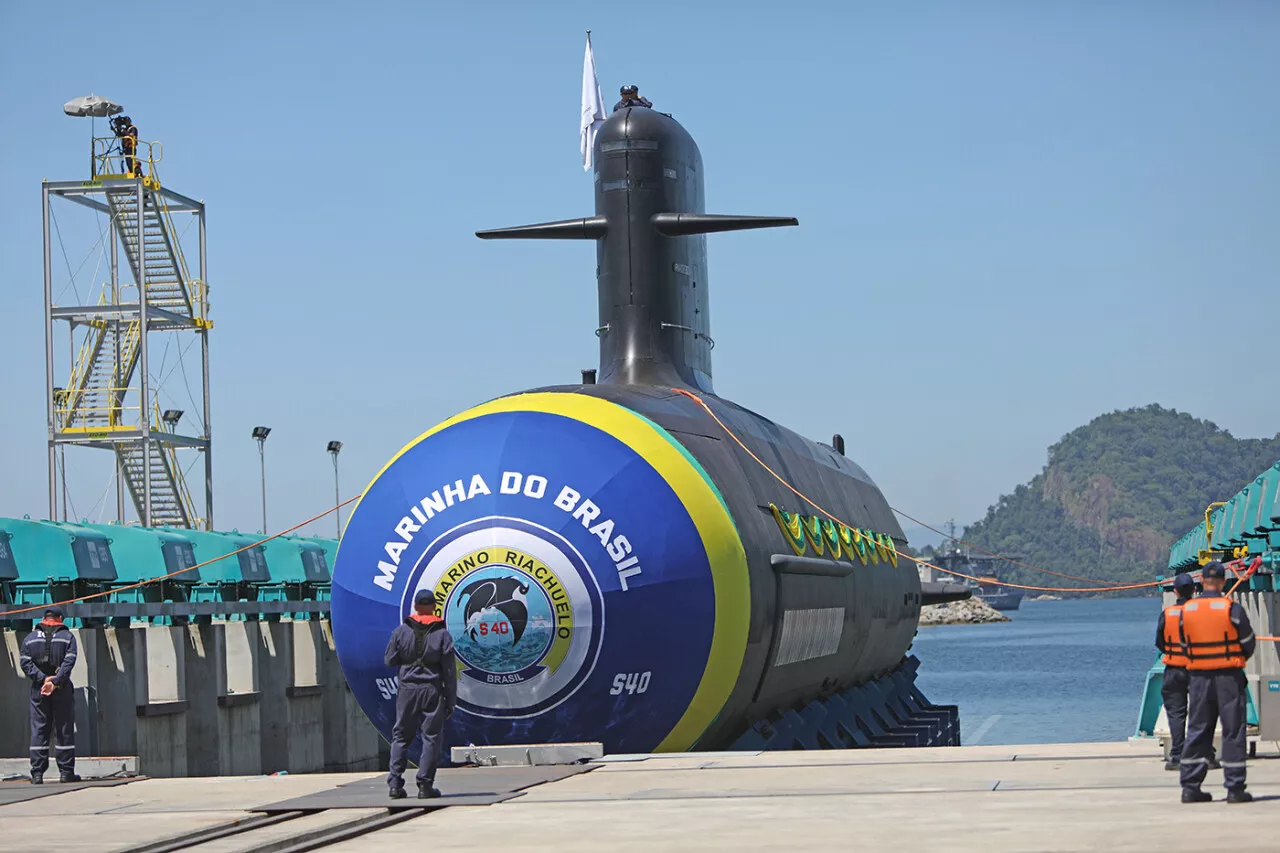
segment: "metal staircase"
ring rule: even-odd
[[[65,431],[97,432],[122,427],[124,395],[129,386],[139,358],[138,320],[124,321],[92,320],[87,324],[91,330],[82,344],[74,365],[69,389],[62,392],[58,402],[59,426]],[[107,293],[103,292],[99,305],[107,304]]]
[[[208,331],[205,283],[191,279],[169,208],[153,172],[142,184],[141,194],[136,182],[104,188],[105,208],[110,214],[114,232],[137,284],[105,285],[98,307],[121,309],[84,317],[79,323],[87,330],[75,358],[67,387],[55,394],[55,418],[59,432],[112,441],[119,465],[119,472],[142,519],[149,499],[151,525],[190,527],[197,521],[172,441],[165,438],[173,433],[160,425],[158,409],[153,416],[154,388],[147,390],[151,400],[140,400],[142,385],[134,384],[143,343],[140,303],[122,298],[122,291],[145,293],[146,328],[150,331],[189,329]],[[126,406],[126,394],[135,391],[134,400]]]
[[[137,194],[131,190],[107,192],[107,200],[136,282],[142,282],[144,270],[147,289],[147,305],[178,315],[187,320],[196,319],[186,266],[167,208],[153,191],[144,189],[141,240],[139,233]]]
[[[172,446],[153,440],[146,444],[149,454],[151,526],[192,527],[195,516],[193,505]],[[143,445],[139,443],[121,443],[115,447],[120,469],[135,506],[143,506],[145,501],[146,470],[144,464]],[[152,430],[160,431],[159,425],[155,425]]]

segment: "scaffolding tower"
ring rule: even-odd
[[[138,142],[121,147],[118,136],[92,140],[90,180],[42,183],[46,351],[46,388],[49,464],[49,518],[57,520],[58,454],[63,449],[63,485],[65,506],[65,446],[74,445],[109,450],[115,455],[117,522],[124,524],[126,488],[141,525],[212,529],[213,509],[208,335],[211,328],[206,280],[205,204],[161,186],[156,167],[163,154],[159,143]],[[110,280],[104,283],[96,305],[57,305],[53,291],[51,203],[60,199],[108,215],[104,238],[109,256]],[[152,333],[185,332],[199,337],[201,365],[202,435],[184,435],[179,430],[181,410],[161,411],[148,344]],[[188,450],[204,455],[204,515],[198,515],[180,463]],[[197,275],[192,276],[174,219],[193,216],[198,227]],[[55,381],[55,340],[67,342],[69,374],[60,386]],[[68,323],[68,334],[55,336],[55,320]]]

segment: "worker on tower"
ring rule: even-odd
[[[433,591],[424,589],[414,595],[414,612],[393,631],[384,656],[385,665],[399,667],[395,722],[392,733],[388,782],[391,799],[406,798],[403,775],[406,768],[408,747],[416,732],[421,735],[421,752],[416,776],[418,799],[438,797],[442,794],[433,786],[442,744],[442,732],[445,720],[452,716],[456,703],[456,657],[452,640],[441,617],[435,614],[437,602]]]
[[[127,177],[141,177],[141,171],[137,155],[138,145],[138,130],[129,116],[117,116],[111,120],[111,126],[120,142],[122,158]]]
[[[45,610],[44,618],[23,641],[20,653],[20,667],[31,681],[30,708],[30,775],[32,784],[43,784],[43,776],[48,767],[51,732],[61,782],[78,782],[81,778],[75,774],[75,705],[71,673],[78,656],[77,640],[64,623],[61,608],[51,607]]]
[[[639,106],[648,108],[652,108],[652,103],[647,99],[638,94],[638,87],[634,85],[630,85],[621,87],[620,94],[620,101],[614,106],[613,111],[617,111],[626,107],[630,107]]]
[[[1183,605],[1195,595],[1195,582],[1189,574],[1179,573],[1172,583],[1177,602],[1163,610],[1158,620],[1156,635],[1156,646],[1163,654],[1164,671],[1161,693],[1171,735],[1171,745],[1168,759],[1165,766],[1166,770],[1178,770],[1185,739],[1188,702],[1189,678],[1187,668],[1188,660],[1183,652],[1178,632],[1179,620]]]
[[[1249,803],[1253,796],[1246,791],[1246,692],[1248,688],[1244,668],[1247,660],[1254,653],[1256,638],[1243,607],[1224,596],[1225,570],[1221,562],[1213,561],[1202,569],[1202,596],[1183,604],[1172,631],[1179,639],[1186,658],[1189,677],[1189,709],[1186,740],[1180,762],[1180,779],[1183,803],[1208,802],[1213,797],[1200,788],[1209,768],[1212,744],[1220,717],[1222,725],[1222,765],[1228,803]]]

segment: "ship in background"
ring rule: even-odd
[[[980,599],[1000,611],[1017,611],[1025,594],[1020,590],[999,586],[998,565],[1007,562],[1005,558],[982,555],[973,555],[957,549],[942,553],[935,554],[930,560],[941,568],[954,572],[975,577],[980,580],[967,582],[972,590],[973,597]]]
[[[334,572],[332,615],[338,654],[354,695],[382,734],[389,737],[395,714],[395,674],[382,660],[387,635],[406,618],[416,591],[432,589],[459,651],[458,710],[446,732],[452,743],[498,744],[599,741],[609,753],[725,749],[776,749],[959,744],[958,710],[929,704],[915,685],[916,659],[908,655],[922,604],[968,596],[922,584],[914,567],[897,559],[905,538],[885,498],[868,473],[846,456],[842,437],[818,444],[715,394],[712,384],[706,233],[799,224],[792,218],[705,214],[703,162],[697,144],[680,123],[638,98],[615,107],[594,138],[594,215],[477,233],[484,239],[563,239],[595,242],[600,363],[577,383],[542,388],[485,402],[430,429],[396,455],[368,487],[345,529]],[[769,473],[752,454],[844,522],[824,518]]]
[[[931,559],[939,568],[978,579],[966,582],[971,589],[973,597],[980,599],[999,611],[1017,611],[1025,594],[1021,590],[999,586],[999,569],[1021,558],[1015,555],[1001,555],[973,554],[968,547],[962,547],[961,540],[955,537],[955,522],[948,522],[947,542],[940,546]]]

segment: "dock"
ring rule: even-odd
[[[437,800],[388,800],[382,775],[359,773],[168,779],[110,779],[73,785],[0,782],[0,852],[27,851],[53,845],[61,852],[162,853],[173,851],[264,853],[447,850],[646,850],[786,849],[813,844],[835,845],[828,849],[965,851],[1204,851],[1206,827],[1216,826],[1213,844],[1237,851],[1274,850],[1280,827],[1280,747],[1261,743],[1248,768],[1252,805],[1225,805],[1221,771],[1211,771],[1204,787],[1216,795],[1213,804],[1182,805],[1176,774],[1164,770],[1159,744],[1150,741],[1006,746],[613,756],[577,765],[442,769],[437,781],[445,796]]]

